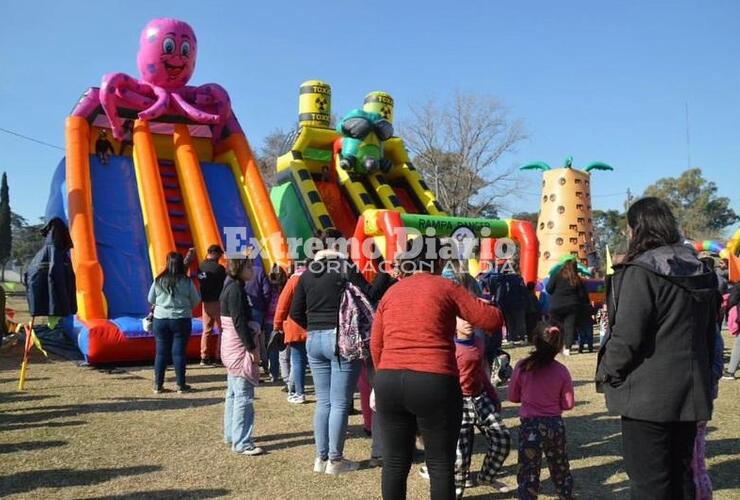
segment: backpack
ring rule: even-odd
[[[362,291],[344,276],[338,314],[337,339],[336,354],[342,358],[350,361],[355,360],[363,360],[369,358],[369,347],[372,323],[374,315],[374,309]]]

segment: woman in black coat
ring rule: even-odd
[[[643,198],[632,205],[627,214],[630,237],[629,250],[624,263],[616,267],[607,301],[611,331],[598,355],[597,382],[604,390],[609,411],[621,415],[624,462],[629,476],[632,500],[694,500],[695,494],[691,466],[697,421],[710,420],[712,411],[712,378],[711,361],[714,350],[717,314],[719,306],[716,275],[704,267],[690,247],[683,245],[676,221],[667,204],[656,198]]]
[[[579,320],[582,316],[585,305],[589,303],[588,294],[582,281],[579,276],[575,259],[571,259],[566,261],[560,270],[547,281],[546,290],[550,297],[549,312],[553,320],[564,326],[564,343],[563,354],[568,356],[576,336]]]

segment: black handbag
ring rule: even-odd
[[[266,347],[268,352],[277,351],[282,351],[285,347],[285,341],[284,332],[281,330],[273,330],[270,336]]]

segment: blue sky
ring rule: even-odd
[[[493,94],[509,107],[513,116],[523,119],[530,138],[503,162],[506,167],[540,159],[555,166],[572,154],[577,166],[596,159],[615,165],[616,172],[600,174],[593,182],[595,208],[621,207],[627,187],[637,194],[657,178],[678,175],[687,165],[685,102],[690,112],[692,166],[700,166],[740,213],[740,191],[737,180],[740,155],[740,34],[740,2],[642,1],[606,2],[581,1],[357,2],[333,0],[310,2],[101,1],[96,2],[20,1],[4,1],[0,13],[0,126],[63,147],[63,121],[84,89],[98,84],[104,72],[120,71],[136,75],[135,59],[140,30],[152,17],[171,16],[190,22],[199,38],[199,55],[193,85],[217,81],[229,91],[235,111],[254,146],[275,127],[289,127],[296,119],[298,85],[305,80],[319,77],[333,86],[333,111],[339,115],[358,105],[369,90],[386,90],[395,97],[397,121],[408,116],[408,104],[431,98],[443,100],[456,90]],[[0,169],[9,172],[12,209],[31,219],[43,215],[51,174],[63,152],[0,133]],[[507,206],[529,211],[538,210],[537,195],[518,194],[508,198]],[[524,174],[525,192],[539,193],[539,176]]]

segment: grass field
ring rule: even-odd
[[[298,406],[287,404],[278,386],[264,386],[257,389],[256,441],[269,452],[258,458],[232,455],[222,443],[222,418],[225,377],[224,369],[189,366],[188,381],[198,390],[188,395],[151,393],[153,373],[150,366],[104,370],[78,367],[72,362],[33,354],[26,393],[16,392],[21,347],[15,347],[0,354],[0,496],[46,498],[207,498],[226,497],[264,499],[379,498],[380,469],[364,469],[339,478],[312,473],[313,454],[312,421],[313,404]],[[596,358],[594,354],[573,356],[567,361],[576,382],[577,407],[566,418],[571,463],[580,499],[627,498],[628,481],[621,462],[619,421],[606,413],[602,396],[595,393],[591,380]],[[740,382],[722,381],[706,450],[717,499],[740,498]],[[370,443],[362,433],[360,416],[352,416],[345,455],[354,460],[368,460]],[[417,475],[417,464],[409,477],[409,498],[428,498],[428,484]],[[479,486],[466,491],[466,498],[513,498]],[[515,486],[515,450],[506,462],[501,479]],[[516,407],[505,403],[504,413],[516,443]],[[554,491],[543,470],[543,498],[553,498]],[[482,461],[482,438],[478,438],[473,471]],[[515,360],[525,355],[524,348],[512,350]],[[174,387],[173,374],[168,371],[168,387]]]

